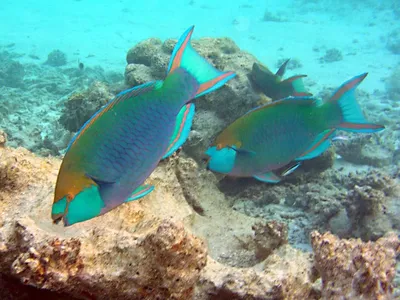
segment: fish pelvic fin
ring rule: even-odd
[[[338,105],[340,110],[341,116],[341,121],[336,128],[342,130],[351,132],[370,133],[378,132],[386,128],[382,125],[369,123],[366,119],[360,107],[355,98],[355,90],[368,74],[367,72],[362,74],[354,77],[341,85],[334,93],[328,101]]]
[[[196,94],[196,98],[213,91],[224,85],[229,80],[237,75],[233,72],[222,72],[213,67],[208,61],[197,53],[190,44],[191,37],[195,26],[192,26],[186,30],[179,40],[174,49],[170,60],[167,73],[169,74],[178,68],[183,68],[199,82],[199,87]]]
[[[281,181],[281,178],[273,172],[266,172],[268,173],[260,174],[253,176],[256,179],[263,182],[270,183],[277,183]]]
[[[163,159],[164,159],[170,156],[179,148],[184,144],[188,137],[190,132],[195,112],[195,103],[190,103],[184,106],[183,106],[178,115],[177,118],[174,132],[170,140],[170,143],[165,155],[164,154]]]
[[[154,190],[154,186],[152,185],[142,185],[135,189],[135,190],[132,194],[125,202],[130,202],[136,200],[145,196]]]

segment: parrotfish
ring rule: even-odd
[[[320,155],[329,148],[337,130],[360,133],[373,133],[383,130],[384,126],[370,123],[366,120],[360,107],[355,98],[355,89],[368,74],[364,73],[351,79],[340,86],[329,99],[323,101],[314,97],[290,97],[255,108],[232,123],[217,136],[214,143],[205,151],[208,157],[207,168],[215,172],[237,177],[253,177],[261,181],[275,183],[280,181],[282,177],[294,171],[302,161],[314,158]],[[280,169],[286,169],[284,172],[276,173]]]
[[[145,196],[153,190],[155,186],[143,184],[162,158],[169,156],[183,144],[188,136],[195,109],[192,100],[217,89],[235,76],[234,72],[221,72],[212,66],[191,47],[190,41],[194,27],[192,26],[181,36],[172,53],[165,80],[151,82],[123,91],[91,117],[75,135],[69,145],[59,171],[52,210],[52,219],[56,223],[62,219],[65,226],[91,219],[106,213],[123,203],[135,200]]]
[[[289,59],[284,62],[276,73],[277,74],[272,73],[267,67],[263,65],[258,63],[254,63],[252,69],[251,78],[254,83],[256,87],[264,93],[266,97],[274,101],[285,98],[291,96],[311,96],[311,94],[307,92],[304,86],[302,79],[308,75],[298,75],[282,80],[282,78],[285,72]]]

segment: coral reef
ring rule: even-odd
[[[347,213],[352,221],[353,236],[358,236],[366,240],[375,240],[382,236],[387,232],[398,226],[397,217],[398,209],[392,206],[399,192],[395,181],[388,175],[379,171],[370,171],[366,173],[357,174],[351,173],[347,178],[346,187],[348,191],[345,203]]]
[[[287,243],[287,239],[288,233],[286,224],[273,221],[267,223],[261,222],[256,223],[252,226],[255,236],[254,241],[256,245],[256,258],[262,260],[266,258],[277,248]]]
[[[321,291],[318,280],[321,275],[323,282],[322,295],[330,290],[324,283],[334,280],[336,266],[333,261],[341,257],[339,252],[329,253],[329,259],[323,259],[324,243],[317,240],[318,234],[314,234],[313,243],[317,255],[314,268],[312,255],[292,248],[286,241],[287,227],[279,222],[266,222],[246,216],[231,209],[226,198],[216,187],[217,181],[214,175],[198,167],[195,160],[177,156],[164,160],[147,181],[156,184],[156,190],[143,199],[122,206],[98,218],[66,228],[52,223],[50,213],[54,185],[60,163],[58,159],[40,158],[23,149],[0,148],[1,161],[10,161],[8,165],[0,164],[0,175],[12,170],[15,176],[0,188],[0,275],[8,280],[4,283],[9,291],[16,288],[12,279],[18,279],[21,283],[60,294],[49,294],[58,299],[86,298],[104,299],[117,298],[144,299],[321,299]],[[394,248],[400,242],[393,236],[373,244],[358,242],[353,252],[372,263],[372,268],[361,261],[356,270],[368,269],[370,273],[362,273],[368,282],[381,282],[385,284],[387,295],[392,291]],[[386,186],[384,178],[365,178],[365,183],[376,188]],[[341,282],[345,285],[352,281],[357,282],[360,273],[354,272]],[[353,242],[334,239],[335,243],[343,246]],[[384,279],[380,274],[382,270],[390,272]],[[251,244],[242,242],[251,238]],[[364,288],[359,288],[363,294],[367,293]],[[367,254],[359,252],[367,248]]]
[[[48,57],[45,63],[44,64],[55,67],[63,66],[67,64],[67,58],[65,53],[60,50],[56,49],[57,50],[54,50],[48,54]]]
[[[61,115],[59,121],[66,129],[72,132],[78,131],[89,118],[98,110],[104,105],[110,101],[114,96],[110,91],[109,87],[105,84],[96,80],[88,89],[82,92],[72,94],[64,104],[64,107]]]
[[[386,88],[388,95],[390,99],[396,101],[400,101],[400,65],[398,65],[392,72],[388,78],[386,80]]]
[[[285,22],[288,20],[286,20],[279,15],[281,14],[275,14],[270,11],[267,8],[264,12],[264,13],[263,17],[261,21],[266,22]]]
[[[4,147],[7,141],[7,134],[3,131],[0,129],[0,147]]]
[[[20,62],[13,60],[19,56],[15,55],[6,51],[0,53],[0,60],[3,62],[0,66],[0,86],[5,86],[14,88],[23,87],[23,84],[25,73],[26,75],[25,68]]]
[[[359,136],[352,136],[349,141],[339,142],[336,143],[336,152],[344,159],[349,162],[361,165],[368,165],[376,167],[382,167],[387,166],[391,164],[393,160],[393,154],[386,148],[382,147],[380,139],[376,136],[361,135]]]
[[[342,60],[343,58],[341,51],[335,48],[331,48],[331,49],[326,50],[325,55],[320,58],[320,62],[323,63],[330,63]]]
[[[341,240],[329,233],[321,234],[317,232],[313,232],[311,236],[312,245],[315,255],[315,265],[322,278],[322,297],[325,299],[390,299],[394,288],[392,284],[395,274],[396,257],[400,254],[400,242],[396,234],[390,234],[374,243],[373,242],[363,243],[359,240]]]
[[[291,58],[286,67],[287,70],[293,70],[298,68],[302,68],[303,66],[299,59],[295,58]],[[283,63],[285,63],[286,60],[287,62],[287,58],[282,58],[278,60],[275,66],[277,68],[281,67]]]
[[[98,67],[86,67],[83,71],[76,67],[58,69],[36,64],[24,64],[25,74],[22,85],[18,87],[0,86],[0,127],[8,134],[8,145],[14,147],[22,146],[43,156],[58,155],[65,149],[72,136],[58,121],[64,108],[63,103],[74,91],[84,91],[94,82],[99,80],[103,82],[112,84],[112,93],[118,92],[124,88],[119,84],[123,82],[123,75],[105,71]],[[6,52],[4,66],[10,60],[18,58],[19,54]],[[80,107],[82,113],[86,108]],[[71,119],[75,117],[70,114]]]
[[[220,181],[219,186],[220,190],[224,192],[235,210],[251,216],[268,220],[276,220],[287,224],[289,234],[288,239],[290,244],[302,248],[308,244],[308,235],[311,230],[325,231],[329,230],[342,237],[360,237],[364,240],[375,240],[381,237],[387,232],[393,230],[400,230],[400,224],[397,217],[400,212],[399,207],[396,203],[400,193],[397,180],[390,175],[378,170],[368,170],[350,174],[340,169],[331,169],[320,173],[304,173],[299,170],[296,174],[292,174],[284,183],[277,185],[268,185],[252,180],[237,180],[225,179]]]
[[[397,28],[390,32],[390,34],[388,35],[386,47],[393,53],[396,54],[400,54],[400,28]]]

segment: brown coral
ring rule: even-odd
[[[329,233],[321,234],[317,232],[313,232],[311,236],[312,245],[315,255],[315,265],[322,278],[322,296],[326,299],[390,299],[393,289],[392,283],[395,275],[396,256],[400,253],[400,242],[396,234],[392,233],[380,239],[376,242],[363,243],[360,239],[341,240]]]
[[[287,243],[288,233],[287,225],[276,221],[271,221],[269,222],[259,222],[255,223],[252,227],[255,237],[254,239],[256,247],[256,255],[257,259],[263,260],[269,256],[272,252],[274,250]]]
[[[4,147],[7,141],[7,135],[4,131],[0,130],[0,147]]]

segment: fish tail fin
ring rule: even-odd
[[[185,31],[174,48],[168,68],[168,74],[178,68],[183,68],[199,82],[200,86],[196,94],[196,98],[213,91],[224,85],[229,80],[233,78],[236,74],[233,72],[222,72],[213,67],[208,61],[197,53],[190,44],[191,37],[195,26],[192,26]]]
[[[331,97],[328,102],[335,103],[339,106],[340,111],[341,115],[341,122],[335,128],[350,132],[371,133],[380,131],[386,128],[382,125],[369,123],[366,119],[360,107],[355,98],[355,90],[358,86],[369,73],[364,73],[354,77],[341,85],[335,92]]]

